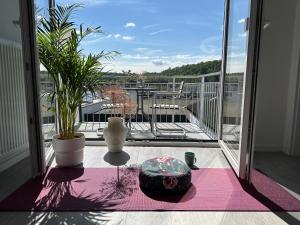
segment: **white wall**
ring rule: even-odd
[[[9,0],[1,3],[0,12],[0,38],[21,43],[20,26],[13,24],[13,21],[18,21],[20,16],[19,9],[19,0]]]
[[[292,56],[293,60],[292,59],[290,86],[289,88],[290,92],[289,100],[288,109],[287,121],[285,135],[286,133],[285,143],[285,147],[287,152],[292,155],[300,155],[300,1],[298,1],[296,19],[294,39],[293,52]]]
[[[288,100],[291,93],[289,92],[293,47],[294,42],[295,16],[297,0],[281,1],[283,0],[265,0],[264,5],[264,13],[263,20],[271,24],[262,31],[262,35],[258,73],[257,99],[256,108],[256,118],[255,139],[254,148],[258,151],[284,151],[286,138],[285,135],[287,116],[287,110]]]
[[[296,13],[296,22],[294,28],[294,39],[293,43],[291,69],[290,75],[289,94],[287,108],[287,117],[285,133],[285,151],[289,154],[296,155],[300,155],[300,0],[298,3]]]

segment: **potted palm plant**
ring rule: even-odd
[[[69,6],[59,6],[49,11],[50,17],[41,19],[38,27],[37,37],[40,62],[46,68],[52,79],[54,84],[54,90],[51,96],[52,101],[55,101],[55,110],[57,117],[59,133],[53,137],[53,148],[55,152],[56,163],[60,166],[74,166],[82,163],[83,159],[83,151],[85,144],[85,139],[84,134],[75,132],[75,125],[78,108],[81,105],[83,97],[88,92],[94,94],[99,85],[101,78],[102,65],[100,62],[101,59],[111,57],[112,52],[105,53],[103,51],[98,54],[90,54],[84,56],[80,47],[81,41],[93,32],[101,32],[100,27],[83,29],[81,24],[78,29],[73,21],[71,21],[71,15],[79,6],[77,3]]]

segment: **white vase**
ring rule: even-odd
[[[104,127],[103,136],[108,147],[109,152],[121,152],[122,150],[127,137],[128,129],[124,126],[123,119],[119,117],[112,117],[108,119],[108,125],[105,129]]]
[[[76,137],[72,139],[59,139],[60,135],[55,135],[53,138],[53,147],[55,154],[56,163],[58,166],[67,167],[76,166],[82,163],[83,161],[83,152],[85,145],[85,138],[84,134],[80,133],[76,133],[75,135]]]

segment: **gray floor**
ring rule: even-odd
[[[165,123],[157,123],[157,127],[161,129],[166,129],[165,131],[159,132],[161,136],[155,136],[151,131],[149,122],[132,122],[132,126],[129,138],[134,139],[156,139],[167,138],[174,139],[197,140],[211,140],[211,138],[201,129],[195,124],[189,122],[183,123],[184,122],[178,123],[171,123],[173,122]],[[78,131],[84,133],[86,138],[97,138],[102,137],[103,132],[103,128],[107,126],[107,123],[103,122],[82,122],[78,127]],[[55,132],[55,124],[44,124],[43,129],[44,139],[51,139]],[[166,130],[169,129],[176,129],[179,131],[171,132]],[[101,131],[97,132],[100,127]]]
[[[157,123],[157,127],[160,129],[165,129],[165,131],[161,132],[159,137],[155,137],[151,131],[149,122],[132,122],[130,133],[130,138],[135,139],[153,139],[164,138],[179,139],[208,140],[212,140],[209,136],[195,124],[189,123],[190,122],[184,123]],[[100,132],[96,132],[99,127],[102,131],[108,124],[104,122],[98,123],[100,122],[87,122],[85,123],[81,123],[77,130],[85,134],[86,138],[98,138],[104,133]],[[168,131],[174,129],[179,130],[174,132]]]
[[[44,224],[49,225],[72,225],[76,224],[85,225],[105,224],[110,225],[169,225],[200,225],[204,224],[213,225],[248,225],[253,224],[264,225],[299,224],[300,217],[299,213],[285,213],[259,212],[62,212],[58,213],[50,212],[45,213],[13,212],[2,212],[0,215],[0,225]],[[170,155],[180,159],[184,158],[184,151],[192,151],[196,153],[197,161],[196,165],[200,168],[228,168],[230,167],[221,150],[217,148],[167,147],[149,147],[127,146],[123,149],[129,154],[130,158],[127,164],[134,164],[143,162],[146,159],[156,156]],[[85,156],[84,167],[106,167],[111,165],[102,159],[106,153],[106,147],[100,146],[88,146],[85,151]]]
[[[187,147],[153,147],[131,146],[124,146],[124,152],[128,153],[130,158],[126,165],[135,164],[139,164],[148,159],[158,156],[171,156],[179,159],[184,160],[184,152],[188,150],[195,152],[196,157],[197,159],[196,166],[200,168],[230,168],[228,163],[220,149],[216,148],[197,148],[189,147],[187,150]],[[84,166],[87,167],[114,167],[104,160],[104,157],[107,152],[107,147],[103,146],[89,146],[85,148],[84,162]],[[55,160],[52,165],[55,166]]]
[[[289,156],[283,153],[275,152],[268,153],[264,152],[256,152],[254,155],[254,167],[260,171],[273,179],[287,190],[293,195],[300,200],[300,156]]]

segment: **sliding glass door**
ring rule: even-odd
[[[250,133],[249,132],[251,109],[251,102],[254,94],[253,89],[253,79],[255,75],[253,71],[256,57],[255,52],[257,41],[257,19],[259,2],[257,0],[253,1],[247,0],[228,0],[226,3],[226,13],[224,39],[223,64],[222,73],[222,108],[220,118],[221,123],[220,132],[220,143],[229,161],[236,172],[242,178],[246,177],[248,142]]]
[[[0,29],[0,99],[0,172],[7,169],[30,155],[29,142],[26,101],[26,82],[24,74],[23,61],[23,57],[22,34],[20,24],[20,5],[18,0],[12,0],[2,4],[0,11],[0,16],[1,20]]]

